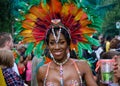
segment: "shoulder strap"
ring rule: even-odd
[[[82,79],[81,74],[75,61],[75,60],[72,59],[72,61],[78,74],[79,76],[80,82],[83,83]]]

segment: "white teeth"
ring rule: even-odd
[[[62,52],[56,52],[53,54],[58,55],[62,54],[60,53]]]

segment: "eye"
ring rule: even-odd
[[[66,41],[61,41],[60,44],[64,44],[65,42]]]
[[[52,41],[51,40],[50,45],[54,45],[54,42]]]

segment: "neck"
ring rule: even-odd
[[[68,56],[64,61],[60,62],[56,61],[53,57],[53,62],[58,65],[61,66],[59,65],[63,65],[68,62],[69,58]]]

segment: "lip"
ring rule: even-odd
[[[55,56],[59,56],[63,53],[60,51],[56,51],[58,52],[54,52],[54,53]]]

